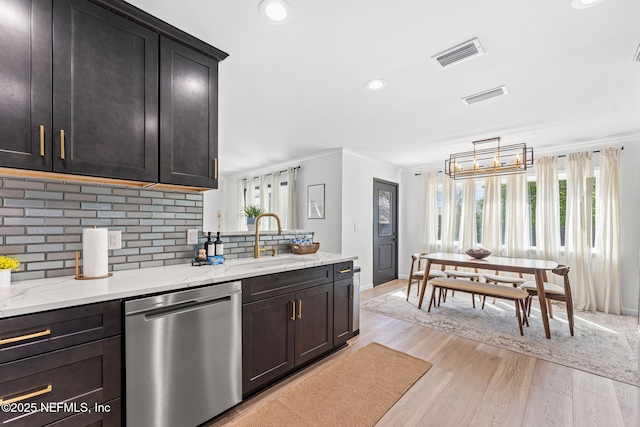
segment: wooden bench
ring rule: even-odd
[[[523,336],[523,318],[526,325],[529,325],[525,309],[524,308],[524,302],[528,296],[528,292],[522,289],[486,283],[448,278],[434,278],[429,282],[432,286],[432,293],[428,309],[428,313],[435,302],[436,290],[440,291],[438,297],[437,306],[440,307],[440,296],[442,290],[449,290],[469,293],[483,296],[510,300],[514,301],[520,333]]]

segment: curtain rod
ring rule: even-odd
[[[301,166],[296,166],[292,168],[295,170],[297,170],[301,168]],[[280,171],[278,172],[287,172],[288,170],[289,169],[285,169]],[[272,173],[267,173],[269,174],[265,174],[265,176],[270,176],[274,174]],[[251,178],[259,178],[259,176],[255,176]],[[243,178],[244,182],[245,181],[249,178]]]
[[[564,155],[559,155],[556,157],[561,158],[568,156],[566,155],[568,154],[562,154]],[[600,153],[601,150],[593,150],[592,153]],[[624,150],[624,146],[622,146],[621,145],[620,150]]]
[[[559,158],[562,158],[568,156],[565,154],[561,155],[556,156]],[[414,176],[420,176],[423,174],[421,173],[414,173]],[[592,153],[598,153],[601,151],[599,150],[593,150]],[[624,146],[622,146],[621,145],[620,150],[624,150]],[[440,170],[436,172],[439,173],[443,173]]]

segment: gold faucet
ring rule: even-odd
[[[256,217],[255,226],[255,237],[254,254],[254,258],[260,258],[260,252],[264,252],[266,249],[260,247],[259,242],[259,220],[263,217],[272,217],[276,219],[278,227],[278,234],[281,235],[282,233],[282,229],[280,219],[277,214],[273,213],[264,213]],[[271,248],[272,256],[276,255],[277,251],[275,248]]]

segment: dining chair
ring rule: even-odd
[[[424,268],[422,266],[422,256],[427,254],[425,253],[414,253],[411,257],[412,260],[411,265],[408,283],[407,294],[407,301],[408,301],[413,280],[417,280],[417,294],[419,294],[420,288],[420,282],[423,280],[425,272]],[[445,277],[445,273],[443,271],[430,269],[428,280],[429,280],[435,277]]]
[[[570,268],[566,265],[558,265],[558,267],[552,270],[553,273],[563,277],[563,286],[559,286],[553,283],[547,282],[543,282],[545,294],[545,298],[547,298],[549,310],[549,316],[553,318],[551,307],[551,300],[562,301],[566,304],[567,315],[571,337],[574,336],[574,319],[572,295],[568,274]],[[528,281],[523,283],[520,287],[528,292],[529,295],[526,301],[526,307],[529,315],[531,311],[532,298],[538,295],[536,281]]]

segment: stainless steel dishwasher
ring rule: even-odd
[[[162,427],[195,427],[240,402],[242,398],[241,291],[241,282],[238,281],[127,301],[125,303],[126,417],[126,424],[130,427],[147,426]]]

